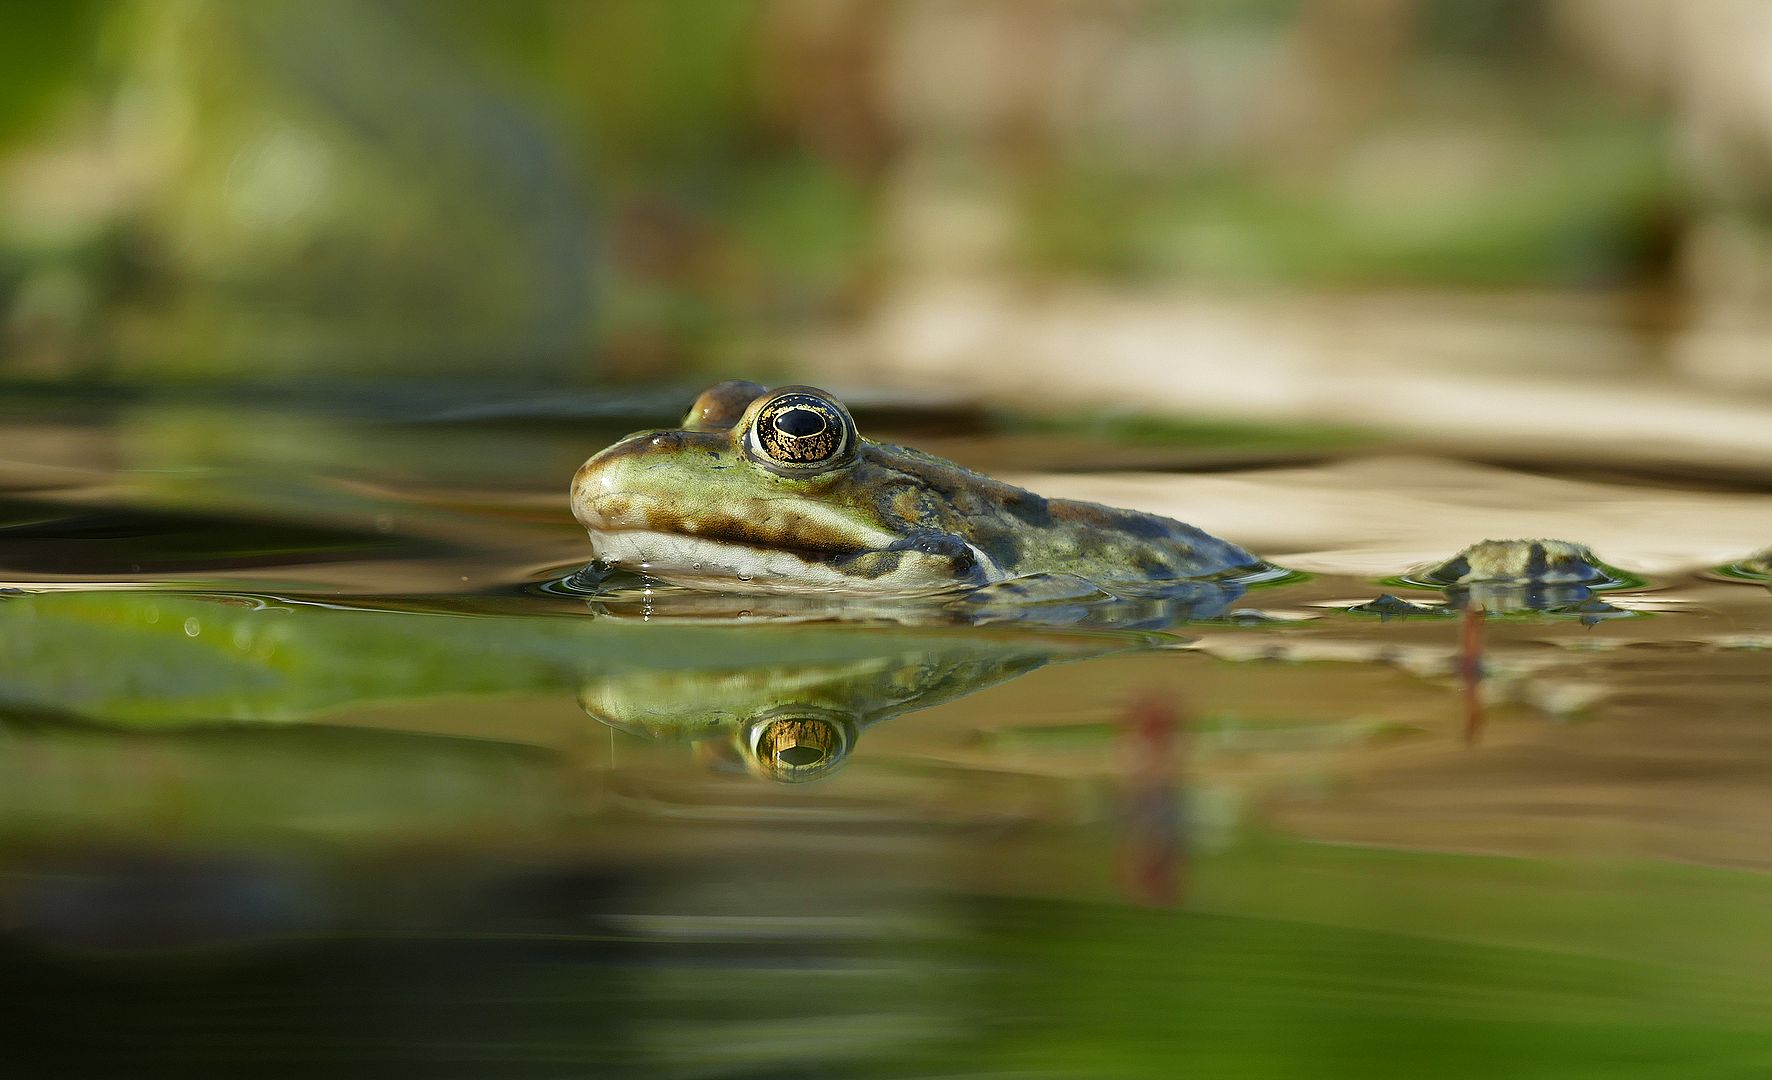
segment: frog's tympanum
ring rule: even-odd
[[[825,391],[800,385],[768,391],[753,382],[726,382],[703,393],[679,429],[639,432],[596,454],[578,470],[571,487],[571,505],[604,563],[668,581],[721,591],[869,593],[908,596],[945,594],[1037,575],[1067,575],[1104,587],[1237,577],[1266,569],[1250,552],[1176,520],[1088,503],[1046,498],[919,451],[865,440],[844,405]]]

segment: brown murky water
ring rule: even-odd
[[[1028,479],[1038,490],[1174,513],[1304,574],[1243,593],[1137,603],[943,613],[874,604],[842,612],[641,591],[589,597],[569,577],[589,554],[561,494],[577,461],[653,409],[650,398],[599,419],[420,410],[403,420],[215,407],[124,406],[19,417],[0,458],[0,949],[15,1074],[198,1072],[653,1076],[1747,1076],[1772,1070],[1772,590],[1734,564],[1772,543],[1772,474],[1637,478],[1546,459],[1523,471],[1375,446],[1227,466],[1223,447],[1146,451],[1137,472],[1084,470],[1126,460],[1115,446],[1058,442],[1068,473]],[[1475,540],[1518,535],[1577,539],[1640,581],[1541,609],[1446,595],[1395,579]],[[1007,474],[1025,446],[944,414],[904,438]],[[1384,593],[1415,604],[1388,615],[1359,609]]]

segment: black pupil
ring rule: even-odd
[[[793,408],[778,414],[774,421],[775,427],[784,434],[796,438],[803,438],[819,434],[827,427],[824,418],[817,412],[804,408]]]

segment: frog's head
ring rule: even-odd
[[[576,472],[570,492],[574,514],[588,531],[598,556],[607,563],[673,581],[732,591],[888,592],[903,595],[934,594],[977,585],[1002,575],[986,556],[957,534],[908,524],[893,512],[893,499],[903,497],[903,480],[881,465],[876,447],[862,439],[848,410],[833,395],[806,385],[768,390],[749,382],[727,382],[709,389],[696,401],[681,428],[636,432],[592,457]]]

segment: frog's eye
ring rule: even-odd
[[[777,392],[758,406],[745,437],[748,449],[759,460],[776,469],[793,472],[821,471],[840,465],[853,456],[856,439],[853,421],[841,404],[824,393],[805,387],[790,387]]]

